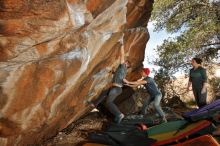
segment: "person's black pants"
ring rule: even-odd
[[[207,101],[207,90],[206,92],[202,94],[201,91],[201,89],[193,89],[193,93],[197,104],[199,107],[200,108],[206,105],[207,104],[206,99]]]

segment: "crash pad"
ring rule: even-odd
[[[219,146],[219,143],[214,139],[216,138],[214,138],[210,135],[202,135],[204,136],[200,136],[186,141],[185,142],[174,145],[175,146]]]
[[[198,122],[192,123],[187,122],[189,121],[184,120],[180,120],[178,121],[174,121],[166,123],[163,123],[159,125],[151,127],[146,131],[146,135],[150,138],[157,140],[157,142],[153,145],[162,145],[175,142],[184,138],[195,135],[201,135],[208,134],[212,133],[215,129],[214,125],[210,121],[204,120]]]

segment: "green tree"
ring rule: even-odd
[[[159,54],[159,59],[155,63],[165,69],[168,69],[171,74],[181,69],[186,69],[187,65],[189,65],[189,61],[192,57],[197,56],[204,58],[208,62],[212,60],[213,58],[217,58],[218,50],[220,50],[220,0],[160,0],[156,0],[154,4],[154,9],[152,15],[151,20],[156,22],[155,25],[155,30],[158,31],[165,29],[169,33],[181,32],[179,36],[175,38],[169,38],[164,41],[162,45],[157,47],[156,50]]]
[[[220,49],[220,0],[155,0],[154,4],[154,8],[152,13],[151,20],[155,22],[155,31],[165,30],[169,33],[175,33],[179,31],[180,35],[174,38],[169,38],[164,40],[163,44],[157,47],[156,50],[159,55],[158,59],[154,63],[162,68],[161,69],[156,76],[161,77],[161,75],[166,76],[171,76],[178,71],[183,70],[188,71],[191,59],[196,56],[203,58],[207,67],[214,63],[214,65],[218,63],[214,61],[219,57],[218,52]],[[168,83],[167,77],[163,77]],[[160,81],[158,78],[156,80]]]
[[[168,74],[167,70],[165,70],[161,68],[157,73],[154,78],[156,81],[160,90],[161,90],[163,96],[165,96],[165,95],[166,91],[165,93],[166,88],[165,90],[165,85],[170,83],[170,78]]]

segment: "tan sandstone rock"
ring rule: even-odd
[[[149,38],[148,32],[146,28],[152,7],[152,0],[2,0],[0,3],[0,87],[0,146],[25,145],[39,143],[59,132],[62,129],[88,111],[85,101],[95,98],[111,82],[112,72],[119,64],[120,45],[118,41],[124,34],[124,41],[125,51],[128,58],[132,63],[132,69],[127,77],[131,79],[137,78],[136,72],[141,68],[144,57],[145,46]]]

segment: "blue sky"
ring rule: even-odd
[[[145,68],[146,67],[150,68],[150,70],[154,70],[152,69],[158,70],[159,67],[155,66],[154,64],[150,64],[148,61],[148,60],[152,62],[154,60],[157,58],[158,58],[157,52],[153,49],[156,49],[157,46],[162,44],[164,39],[166,39],[170,37],[174,37],[178,35],[179,35],[179,33],[173,34],[168,34],[165,30],[157,32],[155,32],[153,31],[154,27],[152,22],[149,22],[148,25],[148,30],[150,34],[150,38],[147,44],[146,43],[145,55],[145,59],[143,63]],[[216,76],[220,77],[220,69],[217,69],[216,72]],[[181,73],[176,73],[175,76],[181,75]],[[151,73],[150,76],[154,76],[154,73]],[[220,58],[218,59],[219,61],[220,59]],[[220,50],[219,53],[220,55]]]
[[[158,32],[154,32],[153,29],[154,29],[153,22],[149,22],[148,25],[148,30],[150,34],[150,38],[147,44],[146,43],[145,55],[145,59],[143,63],[145,68],[146,67],[147,67],[151,69],[151,70],[156,69],[157,71],[158,67],[153,64],[151,64],[147,61],[149,60],[150,61],[156,60],[154,59],[158,58],[157,52],[153,49],[156,49],[157,46],[162,44],[164,39],[166,39],[170,37],[174,37],[178,35],[176,34],[169,34],[164,30]],[[153,72],[152,75],[154,75]]]
[[[148,26],[148,30],[150,34],[150,38],[147,44],[146,43],[145,58],[144,65],[145,67],[149,67],[150,64],[149,64],[147,60],[148,58],[151,62],[151,60],[155,60],[158,56],[155,50],[154,50],[157,46],[162,44],[164,39],[167,39],[169,37],[175,37],[176,35],[169,34],[164,30],[158,32],[154,32],[153,29],[154,29],[153,22],[149,22]]]

